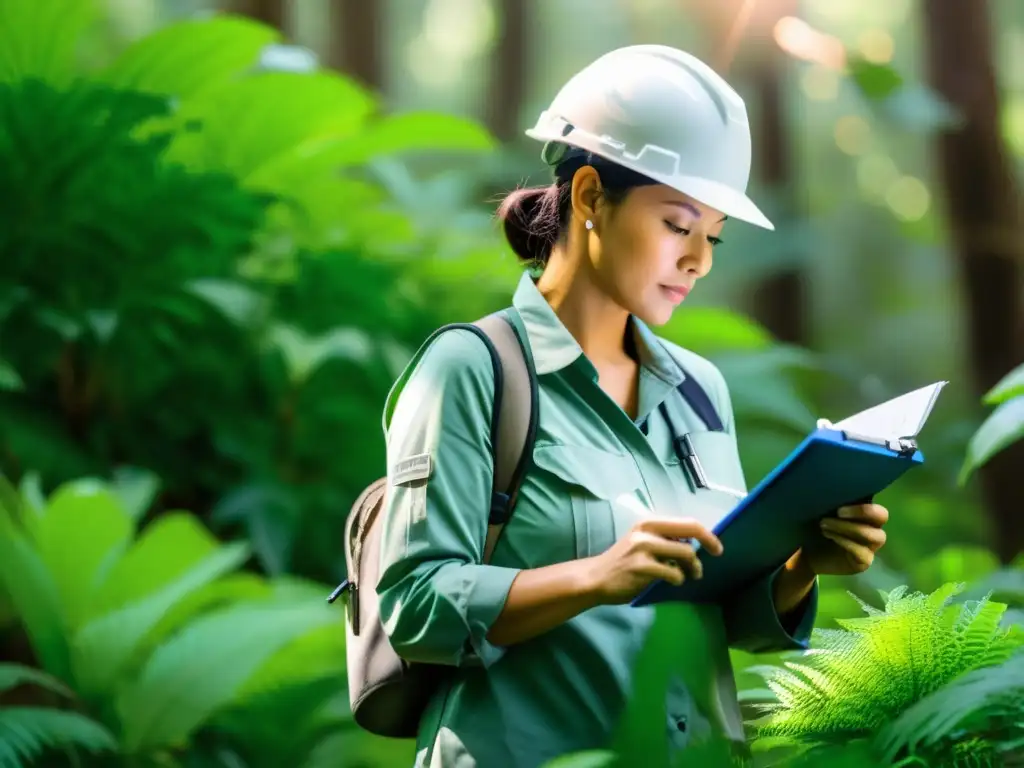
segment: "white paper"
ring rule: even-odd
[[[913,391],[861,412],[832,425],[834,429],[881,439],[916,438],[924,426],[934,406],[940,392],[947,382],[941,381]]]

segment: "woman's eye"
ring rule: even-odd
[[[685,235],[689,234],[689,230],[677,226],[669,221],[665,221],[666,226],[668,227],[670,231],[676,234],[681,234]]]
[[[720,238],[712,236],[708,236],[707,240],[713,247],[721,244],[723,242]]]

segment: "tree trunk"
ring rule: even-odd
[[[485,116],[485,122],[493,134],[501,141],[511,141],[522,133],[523,127],[518,123],[525,93],[527,74],[527,30],[529,22],[528,0],[498,0],[498,41],[493,53],[492,76]]]
[[[979,397],[1024,358],[1024,241],[1019,230],[1020,196],[999,127],[999,109],[987,0],[931,0],[921,6],[928,75],[932,86],[965,118],[962,125],[939,134],[936,144],[939,174],[943,184],[951,240],[965,296],[969,350],[975,392]],[[1020,479],[1024,461],[1024,443],[1019,442],[993,459],[978,475],[984,498],[992,518],[995,551],[1007,563],[1024,548],[1024,485]]]
[[[777,197],[782,203],[777,210],[788,216],[795,216],[794,161],[787,122],[783,83],[786,63],[776,45],[762,51],[750,74],[758,99],[756,120],[752,128],[755,152],[754,161],[757,177],[766,190]],[[777,338],[786,343],[808,346],[809,340],[806,313],[807,302],[805,278],[800,266],[782,267],[758,282],[751,298],[753,316]]]
[[[288,30],[287,7],[287,0],[230,0],[228,6],[231,11],[247,16],[277,29],[287,34]]]
[[[367,88],[378,93],[384,91],[384,75],[381,49],[383,13],[381,0],[330,0],[329,5],[331,27],[334,33],[328,62],[331,67],[358,81]]]

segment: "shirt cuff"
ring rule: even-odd
[[[469,631],[467,643],[467,652],[463,660],[466,665],[489,667],[504,655],[505,648],[494,644],[487,640],[487,635],[504,608],[512,584],[521,569],[487,565],[464,566],[473,570],[473,584],[467,595],[465,615]]]
[[[807,650],[817,614],[819,592],[817,578],[809,593],[795,609],[784,617],[780,617],[774,603],[774,582],[784,567],[780,568],[744,589],[725,610],[725,622],[730,646],[752,653],[761,653],[790,650]]]

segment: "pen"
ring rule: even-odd
[[[681,460],[685,465],[691,474],[697,487],[704,489],[708,488],[708,482],[699,458],[693,446],[692,442],[687,432],[676,440],[676,450]]]

